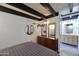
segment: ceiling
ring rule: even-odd
[[[69,7],[68,3],[50,3],[50,4],[52,7],[52,9],[53,7],[56,12],[61,12],[63,9],[68,8],[69,8]]]
[[[50,3],[0,3],[0,11],[6,12],[12,14],[24,17],[29,18],[35,20],[40,20],[38,21],[42,20],[52,17],[54,17],[58,15],[58,11],[59,12],[65,8],[69,6],[65,3],[66,4],[52,3],[48,4]]]
[[[26,5],[39,12],[46,16],[51,15],[51,12],[40,4],[41,3],[34,3],[28,4],[30,3],[25,3],[25,5]]]

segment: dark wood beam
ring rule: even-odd
[[[44,17],[47,19],[53,17],[56,17],[52,15],[54,14],[51,14],[51,15]],[[58,16],[58,13],[55,13],[56,16]]]
[[[56,13],[55,10],[48,4],[50,3],[41,3],[41,5],[47,9],[49,9],[49,11],[53,14],[46,16],[41,13],[40,13],[37,11],[29,7],[28,6],[21,3],[6,3],[17,8],[21,9],[25,11],[36,15],[41,17],[42,18],[48,18],[53,17],[58,15],[57,11]]]
[[[18,11],[13,10],[2,6],[0,4],[0,11],[6,12],[12,14],[20,16],[27,18],[28,18],[40,21],[41,19],[42,21],[42,18],[40,19],[37,18],[26,14],[22,13]],[[4,15],[4,17],[5,17],[5,16]]]
[[[27,7],[29,6],[22,4],[24,3],[6,3],[8,4],[15,7],[23,10],[32,14],[39,16],[39,17],[43,17],[44,18],[46,16],[41,13],[35,10],[30,7]]]
[[[53,14],[50,14],[54,16],[52,17],[57,16],[58,16],[58,13],[53,9],[49,3],[39,3]],[[50,15],[49,14],[49,16],[50,16]],[[47,15],[47,17],[48,17],[48,16]]]
[[[30,13],[35,15],[41,17],[40,19],[37,18],[27,14],[22,13],[18,11],[13,10],[6,7],[0,6],[0,11],[6,12],[12,14],[20,16],[27,18],[28,18],[41,21],[42,20],[45,18],[47,19],[58,15],[59,14],[54,11],[56,10],[52,10],[54,9],[47,3],[41,3],[42,6],[49,10],[52,14],[47,16],[46,16],[41,13],[40,13],[37,11],[21,3],[6,3],[8,4],[15,7]]]

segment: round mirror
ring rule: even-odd
[[[29,35],[33,34],[34,30],[34,26],[32,25],[27,25],[26,28],[27,31],[24,32]]]

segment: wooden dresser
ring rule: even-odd
[[[52,39],[41,36],[38,36],[37,39],[37,43],[46,47],[58,52],[58,40],[56,39]]]

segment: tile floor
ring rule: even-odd
[[[76,47],[64,44],[60,43],[60,51],[59,49],[60,53],[60,56],[79,56],[79,49]]]

